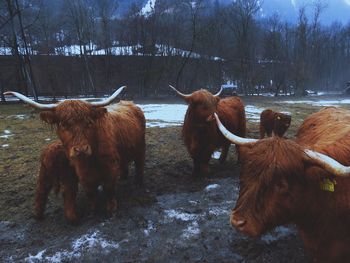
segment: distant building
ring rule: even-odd
[[[222,84],[221,87],[223,89],[222,94],[224,96],[228,96],[237,95],[238,90],[238,86],[237,81],[227,81],[226,84]]]

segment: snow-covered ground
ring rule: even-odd
[[[107,55],[106,50],[101,48],[95,44],[91,43],[84,46],[76,45],[76,44],[57,47],[54,48],[54,52],[50,53],[50,55],[73,56],[78,56],[82,54],[93,55]],[[218,57],[203,55],[193,52],[190,53],[189,51],[176,48],[168,45],[156,44],[154,54],[156,56],[178,56],[196,58],[198,59],[201,58],[212,60],[223,60],[222,58]],[[150,56],[150,53],[144,52],[144,48],[140,43],[135,45],[125,45],[111,46],[108,51],[108,54],[111,54],[115,56]],[[12,55],[11,47],[0,47],[0,55]],[[34,50],[30,50],[30,54],[38,55],[38,51]],[[18,49],[21,54],[25,53],[23,49]],[[149,1],[152,2],[152,0]]]
[[[162,127],[175,126],[182,125],[184,120],[185,114],[187,109],[187,105],[181,104],[139,104],[138,106],[144,111],[147,122],[147,127]],[[258,122],[260,118],[260,114],[263,109],[252,105],[247,105],[245,108],[248,121]],[[219,153],[216,153],[216,157],[219,157]]]
[[[317,106],[321,107],[324,106],[340,106],[346,104],[350,104],[350,99],[340,99],[338,100],[297,100],[291,100],[279,101],[278,103],[297,104],[309,104],[313,106]]]

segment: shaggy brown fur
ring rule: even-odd
[[[298,130],[296,141],[276,137],[260,140],[255,145],[247,147],[241,147],[241,153],[242,167],[240,176],[241,182],[240,194],[236,206],[231,215],[231,223],[239,230],[251,236],[258,236],[276,226],[291,223],[296,223],[306,248],[313,254],[315,262],[350,262],[350,177],[336,178],[335,192],[323,191],[320,186],[325,178],[333,178],[332,175],[305,158],[303,150],[307,147],[329,155],[345,165],[350,165],[350,111],[334,108],[325,108],[307,118]]]
[[[73,223],[77,222],[78,217],[77,216],[75,206],[75,200],[78,188],[78,179],[75,173],[74,168],[70,165],[63,146],[60,141],[54,141],[44,148],[41,155],[41,162],[39,175],[37,181],[37,185],[35,197],[35,215],[37,219],[42,219],[44,216],[45,207],[47,202],[48,195],[53,187],[56,194],[61,190],[63,194],[64,202],[64,212],[67,219],[68,220]]]
[[[109,113],[105,107],[94,107],[89,103],[81,101],[68,101],[60,102],[54,110],[42,111],[40,115],[42,120],[56,127],[57,133],[65,149],[65,153],[74,169],[90,201],[92,210],[95,210],[96,206],[97,186],[102,185],[107,197],[107,209],[108,213],[112,213],[116,208],[115,190],[116,182],[121,175],[126,176],[128,169],[128,163],[134,160],[136,168],[136,175],[135,180],[137,184],[142,184],[144,167],[145,151],[145,119],[141,109],[131,102],[121,102],[110,108]]]
[[[215,122],[213,115],[214,112],[217,112],[224,125],[232,132],[240,136],[245,137],[246,129],[246,122],[244,106],[241,100],[237,97],[231,97],[223,99],[215,97],[209,92],[206,90],[200,90],[195,92],[189,97],[185,99],[189,105],[187,110],[183,127],[182,134],[186,147],[192,158],[194,163],[193,176],[197,176],[208,171],[208,163],[215,149],[220,148],[222,149],[220,158],[220,162],[224,162],[227,156],[230,144],[219,131]]]
[[[272,111],[271,109],[266,109],[261,113],[260,118],[260,138],[264,138],[266,133],[268,137],[272,137],[272,133],[277,136],[282,137],[285,133],[289,127],[291,122],[291,116],[283,113],[277,112]]]

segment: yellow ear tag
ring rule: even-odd
[[[325,178],[321,183],[320,181],[320,186],[321,190],[325,191],[334,192],[335,190],[336,181],[334,180],[330,180],[329,178]]]

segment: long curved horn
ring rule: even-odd
[[[101,107],[106,106],[112,103],[112,102],[126,87],[127,86],[122,86],[109,97],[101,101],[95,102],[90,102],[90,104],[96,107]]]
[[[171,85],[168,86],[175,91],[176,93],[177,91],[177,94],[184,98],[187,98],[191,96],[193,94],[184,94],[179,91],[174,87]]]
[[[255,143],[258,141],[257,139],[243,138],[235,135],[226,129],[222,123],[221,122],[217,114],[215,112],[214,114],[215,118],[219,129],[224,136],[225,137],[234,144],[239,145],[245,145]]]
[[[52,110],[58,105],[56,104],[42,104],[34,101],[24,95],[20,93],[11,91],[6,91],[8,92],[4,92],[4,95],[12,95],[18,98],[24,102],[35,108],[43,110]]]
[[[307,149],[304,150],[304,151],[307,157],[310,158],[308,161],[311,159],[312,162],[319,166],[323,168],[335,176],[346,177],[350,176],[350,166],[344,166],[334,159],[324,154],[314,151]]]
[[[222,93],[223,89],[222,87],[221,87],[218,93],[217,93],[213,96],[217,97]]]

